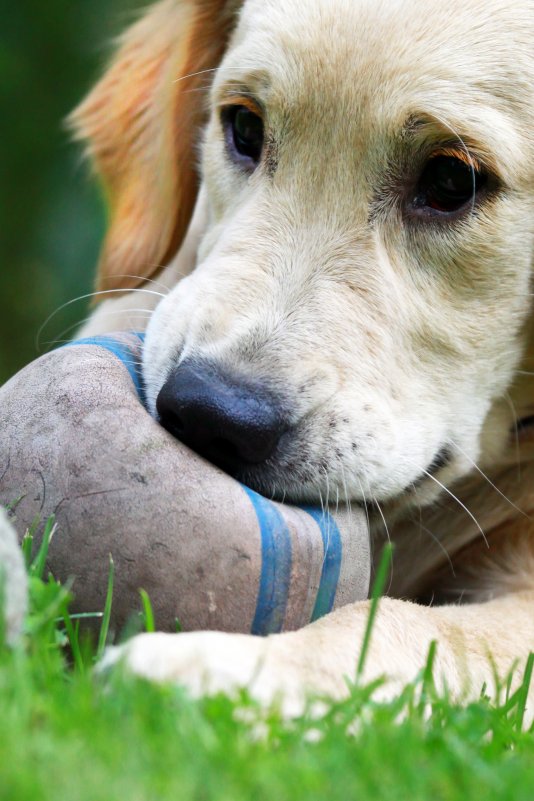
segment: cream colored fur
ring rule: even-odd
[[[7,512],[0,505],[0,626],[8,643],[13,644],[21,636],[27,605],[28,583],[23,557],[18,545],[16,533],[8,518]]]
[[[401,599],[455,601],[453,606],[425,606],[391,598],[382,601],[366,669],[366,678],[387,674],[392,689],[413,678],[423,665],[431,640],[438,640],[436,675],[457,696],[478,695],[482,686],[515,667],[517,677],[534,642],[534,472],[532,434],[515,432],[516,421],[534,412],[531,275],[534,247],[534,3],[511,0],[244,0],[220,65],[214,63],[195,91],[208,110],[199,140],[201,185],[188,235],[153,284],[140,286],[165,295],[128,294],[100,305],[84,334],[148,325],[144,367],[150,409],[178,354],[207,356],[282,387],[292,400],[294,431],[288,458],[257,482],[258,489],[296,500],[374,503],[371,519],[375,553],[389,536],[396,544],[389,594]],[[368,608],[364,603],[347,607],[298,632],[261,639],[226,634],[142,635],[108,656],[108,662],[124,657],[133,670],[152,678],[178,680],[197,692],[246,686],[264,702],[281,693],[290,712],[300,707],[307,692],[338,696],[347,692],[345,678],[354,676]],[[406,214],[406,204],[421,155],[452,141],[460,142],[490,174],[493,190],[458,220],[423,221]],[[265,110],[273,166],[244,176],[226,156],[218,110],[230,91],[252,94]],[[174,24],[182,6],[186,28],[195,2],[164,2],[155,6],[159,15]],[[447,465],[433,476],[423,473],[444,445],[453,456]],[[145,144],[146,163],[161,162],[160,139]],[[141,278],[152,272],[133,255],[129,271]],[[239,4],[212,3],[211,14],[232,12]],[[94,103],[105,131],[107,103]],[[81,113],[77,127],[92,137]],[[130,59],[131,82],[136,80],[136,59]]]

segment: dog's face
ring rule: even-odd
[[[530,301],[529,282],[533,250],[534,122],[532,98],[532,40],[534,12],[531,3],[419,0],[392,2],[357,0],[246,0],[228,47],[211,85],[209,122],[200,138],[202,184],[195,219],[203,221],[199,246],[194,248],[193,271],[173,288],[157,308],[147,330],[144,367],[149,406],[156,415],[161,392],[180,365],[209,365],[210,375],[231,376],[232,388],[242,383],[275,413],[278,434],[264,457],[233,460],[236,476],[260,491],[297,500],[387,500],[401,495],[423,501],[467,471],[483,456],[486,431],[494,442],[507,436],[507,425],[494,413],[517,368]]]

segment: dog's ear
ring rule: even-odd
[[[97,288],[102,290],[133,287],[157,272],[178,249],[188,227],[197,192],[197,134],[205,113],[203,90],[209,86],[211,71],[218,66],[232,28],[239,0],[161,0],[125,33],[108,71],[70,118],[76,137],[87,143],[87,152],[101,178],[109,209],[109,226],[100,260]]]

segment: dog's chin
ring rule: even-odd
[[[365,508],[367,512],[381,514],[384,509],[399,510],[431,504],[445,488],[444,482],[449,483],[457,477],[456,458],[448,447],[436,448],[435,455],[425,468],[411,475],[409,458],[389,469],[387,456],[382,454],[382,468],[374,453],[374,464],[366,466],[365,460],[356,465],[353,458],[344,463],[339,448],[331,460],[327,456],[333,451],[330,441],[310,443],[315,438],[306,431],[289,430],[283,433],[270,456],[257,463],[246,461],[230,438],[213,437],[198,441],[191,441],[182,427],[173,424],[174,416],[162,418],[156,399],[160,396],[147,386],[148,408],[153,417],[179,441],[198,455],[242,484],[267,498],[284,503],[334,508],[343,505],[353,505]],[[369,477],[374,473],[372,482]]]
[[[286,471],[270,467],[257,468],[253,466],[239,470],[234,476],[239,482],[262,495],[276,501],[297,505],[330,505],[350,500],[336,488],[329,488],[323,477],[321,481],[303,468],[299,471],[294,471],[292,476]]]
[[[360,490],[350,490],[349,485],[344,482],[337,482],[334,477],[328,478],[328,471],[315,472],[313,469],[303,466],[289,470],[272,465],[248,466],[235,471],[230,470],[219,464],[218,466],[241,483],[262,495],[276,501],[297,505],[309,505],[334,508],[344,504],[359,506],[370,512],[380,513],[380,509],[400,510],[415,506],[423,506],[433,502],[442,490],[442,486],[428,476],[419,482],[412,482],[407,486],[396,491],[378,488],[366,493]]]
[[[441,494],[451,491],[447,488],[466,472],[465,468],[448,449],[442,449],[428,465],[426,469],[397,489],[392,488],[393,476],[385,476],[383,488],[379,484],[371,489],[364,490],[365,481],[351,476],[350,469],[329,471],[327,461],[300,463],[296,460],[286,466],[274,460],[258,465],[243,466],[237,471],[227,470],[234,478],[255,491],[274,500],[297,505],[309,505],[337,507],[341,504],[355,505],[366,509],[367,513],[380,515],[385,510],[396,515],[415,507],[430,506]],[[341,473],[345,478],[341,481],[335,476]],[[358,489],[352,486],[356,482]]]
[[[377,480],[371,488],[366,478],[365,465],[361,470],[361,476],[348,466],[329,465],[328,459],[320,456],[314,457],[309,448],[301,455],[294,449],[289,453],[277,454],[257,464],[236,461],[235,455],[229,447],[211,448],[210,454],[197,451],[175,431],[169,430],[171,434],[207,462],[226,473],[232,478],[256,492],[272,500],[295,505],[310,505],[324,507],[337,507],[343,504],[360,506],[368,512],[381,514],[384,508],[395,512],[415,506],[420,507],[432,503],[441,492],[446,491],[446,485],[458,478],[455,460],[448,453],[440,452],[424,470],[403,484],[399,484],[399,476],[385,474],[383,482]],[[162,424],[156,411],[155,418]]]

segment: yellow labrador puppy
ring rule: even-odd
[[[436,678],[458,697],[474,693],[515,668],[516,681],[534,644],[534,457],[533,333],[530,286],[534,244],[534,5],[530,0],[201,0],[162,0],[126,33],[110,70],[72,117],[105,184],[110,206],[110,226],[100,264],[99,289],[121,292],[98,307],[84,333],[147,326],[144,369],[150,409],[172,433],[254,489],[291,501],[363,504],[369,513],[375,554],[388,536],[396,543],[389,595],[381,603],[363,678],[388,675],[390,692],[418,674],[432,641],[437,639]],[[368,613],[367,602],[344,608],[299,631],[263,638],[207,632],[182,635],[141,635],[108,656],[110,662],[123,657],[133,670],[151,678],[179,681],[198,693],[247,686],[262,702],[280,696],[289,711],[298,710],[309,692],[341,698],[355,672]]]

